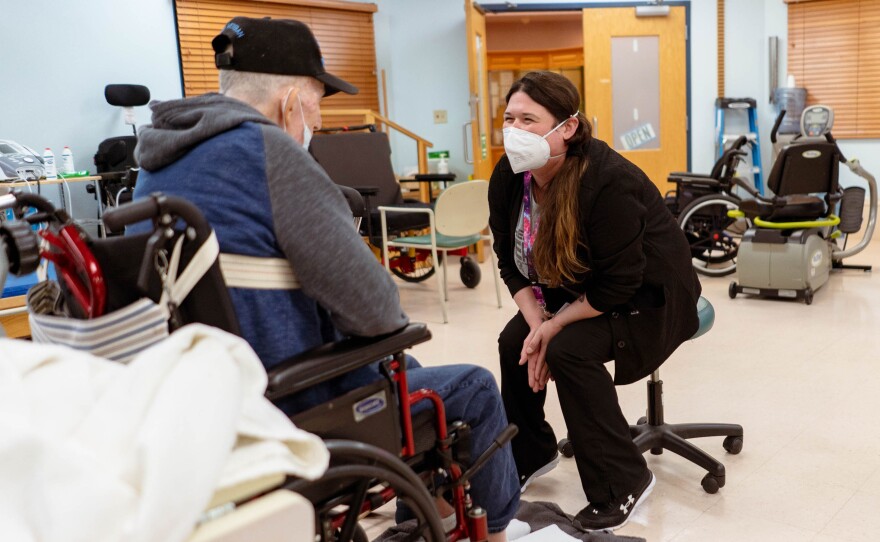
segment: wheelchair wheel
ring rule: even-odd
[[[436,266],[433,261],[432,251],[417,249],[411,253],[404,249],[396,256],[390,256],[389,266],[393,274],[406,282],[410,282],[414,283],[421,282],[426,280],[434,275]],[[437,265],[442,265],[443,253],[438,250],[438,260]]]
[[[461,258],[461,262],[460,277],[463,284],[468,288],[475,288],[479,283],[481,279],[481,271],[479,265],[471,258],[466,256]]]
[[[423,482],[401,459],[377,447],[359,442],[339,440],[326,440],[326,444],[331,456],[329,468],[318,481],[296,480],[287,486],[309,499],[315,506],[318,539],[322,542],[360,542],[365,534],[357,525],[357,520],[363,513],[379,507],[395,497],[403,501],[417,518],[416,539],[420,536],[429,542],[445,542],[446,538],[431,496]]]
[[[695,271],[706,276],[723,276],[735,272],[737,254],[740,242],[745,231],[752,226],[749,218],[736,218],[728,216],[728,212],[738,210],[740,199],[722,194],[712,194],[695,199],[681,211],[678,221],[690,245],[693,264]]]

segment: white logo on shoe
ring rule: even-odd
[[[633,498],[632,494],[630,494],[627,499],[626,503],[620,505],[620,511],[621,509],[624,515],[628,514],[629,508],[634,502],[634,498]]]

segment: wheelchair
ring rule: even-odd
[[[425,209],[431,206],[418,200],[404,199],[393,171],[390,156],[391,150],[387,134],[377,131],[374,124],[367,124],[340,128],[328,128],[320,130],[320,135],[312,140],[308,150],[336,184],[354,188],[363,196],[368,210],[360,232],[368,241],[377,258],[382,259],[382,228],[379,207],[388,206],[399,208]],[[443,255],[439,254],[435,263],[430,250],[412,248],[392,251],[388,259],[389,269],[393,275],[407,282],[422,282],[433,276],[437,267],[442,263]],[[391,238],[418,234],[429,227],[429,220],[424,212],[396,212],[388,215],[386,231]],[[449,252],[461,257],[460,279],[465,286],[473,289],[480,283],[481,273],[478,264],[463,250]],[[448,183],[455,179],[453,174],[416,174],[413,181],[423,183]]]
[[[314,505],[316,541],[366,541],[365,531],[356,523],[361,516],[397,498],[406,504],[418,521],[410,540],[423,538],[429,541],[485,540],[488,534],[486,512],[470,499],[468,481],[494,453],[511,440],[518,430],[511,424],[475,459],[470,450],[470,428],[465,422],[447,420],[442,399],[432,389],[408,390],[404,350],[432,338],[426,325],[413,323],[392,334],[375,338],[351,338],[312,349],[285,361],[269,371],[266,396],[277,404],[310,388],[379,361],[383,378],[291,417],[295,424],[324,438],[331,457],[329,468],[320,480],[287,479],[282,487],[303,495]],[[108,211],[103,218],[107,229],[119,232],[127,225],[151,220],[154,230],[140,235],[91,239],[61,211],[38,196],[19,191],[0,197],[0,208],[14,208],[21,224],[16,236],[3,229],[12,273],[25,270],[21,263],[35,261],[36,235],[28,225],[40,223],[42,239],[57,237],[66,241],[43,245],[41,256],[57,263],[66,304],[81,318],[110,313],[145,296],[157,303],[168,288],[168,263],[176,251],[183,271],[194,262],[213,233],[197,208],[183,199],[156,195]],[[216,256],[183,300],[168,301],[169,329],[197,322],[238,333],[237,321]],[[456,513],[456,526],[445,533],[433,502],[435,497],[448,497]],[[433,407],[412,415],[412,407],[426,401]],[[278,487],[246,496],[237,506]],[[345,193],[357,213],[357,196]]]
[[[750,219],[738,216],[729,217],[729,211],[737,211],[742,200],[734,191],[735,186],[745,181],[736,178],[737,167],[747,152],[742,150],[749,142],[747,136],[740,136],[719,158],[708,175],[704,175],[687,172],[674,172],[669,175],[668,181],[675,184],[676,188],[665,195],[666,206],[677,220],[689,242],[695,271],[705,276],[724,276],[735,272],[739,244],[745,231],[751,226]]]
[[[134,157],[134,152],[137,142],[137,134],[134,118],[133,107],[147,105],[150,100],[150,92],[147,86],[127,84],[111,84],[105,86],[104,96],[108,104],[124,108],[125,114],[125,123],[132,126],[133,135],[111,137],[101,141],[93,158],[97,173],[102,177],[101,183],[100,204],[105,208],[115,207],[131,200],[139,171],[138,165]],[[90,185],[86,190],[90,193],[95,193],[95,187]]]

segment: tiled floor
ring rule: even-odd
[[[813,304],[742,297],[730,300],[726,291],[732,277],[702,278],[703,292],[716,308],[716,324],[708,334],[681,347],[662,367],[667,422],[729,422],[744,425],[744,447],[741,455],[726,454],[718,437],[694,441],[725,462],[728,484],[715,495],[706,494],[699,485],[704,471],[672,453],[646,457],[658,480],[653,494],[619,533],[644,537],[651,541],[855,541],[880,540],[880,341],[880,277],[858,271],[837,271],[815,297]],[[516,309],[502,285],[503,307],[498,310],[488,261],[482,265],[483,280],[475,290],[467,290],[457,278],[458,265],[450,265],[449,324],[442,324],[435,280],[420,284],[399,283],[403,305],[413,320],[428,322],[434,339],[413,351],[424,365],[467,362],[484,366],[497,374],[496,336]],[[558,468],[530,486],[525,499],[554,501],[571,514],[586,505],[573,460],[563,459]],[[634,422],[645,410],[644,382],[618,388],[623,411]],[[548,418],[559,436],[565,435],[565,426],[552,386],[547,404]],[[875,264],[880,275],[880,242],[876,241],[849,263]],[[372,533],[387,524],[392,513],[383,511],[369,520]]]

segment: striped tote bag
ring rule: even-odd
[[[32,339],[36,342],[63,345],[111,360],[126,363],[132,359],[140,352],[169,336],[169,302],[179,305],[219,257],[219,246],[214,232],[199,248],[184,269],[178,273],[183,235],[175,245],[171,255],[169,271],[161,299],[157,302],[145,297],[113,312],[91,319],[77,319],[69,316],[61,288],[56,281],[45,281],[32,287],[27,294],[27,302]]]

